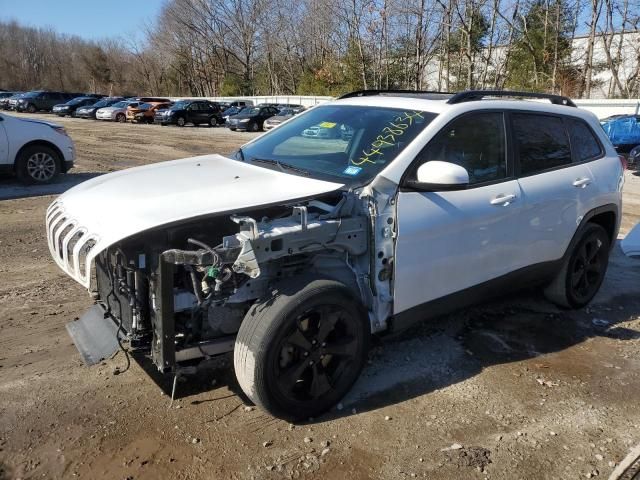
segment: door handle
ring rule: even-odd
[[[501,194],[490,201],[491,206],[492,205],[501,206],[507,206],[513,202],[517,197],[515,194],[509,194],[505,195]]]
[[[584,177],[582,178],[578,178],[571,184],[575,187],[581,188],[585,188],[587,186],[591,183],[591,179],[589,178]]]

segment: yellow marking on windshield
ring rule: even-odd
[[[424,119],[421,112],[415,111],[413,112],[404,112],[389,122],[383,127],[381,133],[372,141],[368,150],[363,150],[362,155],[357,160],[351,159],[349,163],[358,166],[368,163],[375,164],[378,155],[384,157],[384,153],[381,149],[395,146],[397,138],[402,136],[409,127],[414,124],[416,118]]]

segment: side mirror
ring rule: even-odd
[[[469,175],[467,170],[463,167],[453,163],[441,161],[428,161],[418,167],[415,180],[409,180],[408,184],[411,188],[422,191],[433,191],[460,190],[465,188],[469,183]]]

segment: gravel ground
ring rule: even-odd
[[[54,119],[67,127],[79,150],[76,170],[49,189],[26,189],[6,177],[0,183],[0,479],[21,478],[158,479],[278,479],[282,478],[365,479],[429,478],[434,479],[568,479],[607,477],[640,439],[640,295],[640,261],[626,258],[616,245],[604,286],[592,305],[580,311],[560,311],[543,300],[538,292],[528,292],[433,320],[402,335],[376,343],[361,379],[334,412],[304,424],[290,425],[244,403],[227,356],[203,365],[185,382],[178,383],[178,399],[169,410],[168,381],[149,375],[150,365],[133,362],[128,370],[122,353],[92,368],[84,367],[64,327],[92,304],[85,290],[61,272],[49,258],[43,223],[44,213],[55,194],[91,176],[130,166],[206,153],[227,153],[253,136],[215,128],[184,128],[115,124],[75,119]],[[640,219],[640,176],[627,171],[621,237]]]

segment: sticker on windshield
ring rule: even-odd
[[[336,125],[336,123],[330,122],[323,122],[319,124],[320,127],[330,129],[330,128],[334,128]]]
[[[347,175],[354,176],[358,175],[360,173],[362,169],[361,167],[353,166],[348,166],[342,173]]]

